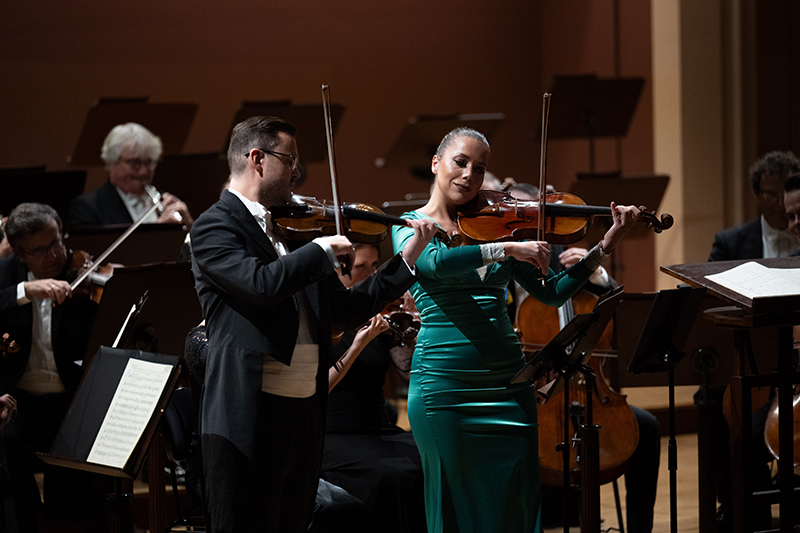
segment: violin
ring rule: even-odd
[[[478,243],[531,240],[542,240],[557,244],[567,244],[577,242],[586,235],[592,216],[612,216],[610,207],[594,206],[586,205],[582,199],[569,193],[550,193],[545,196],[544,216],[540,217],[540,202],[528,200],[519,200],[503,192],[488,190],[480,190],[477,196],[471,201],[459,208],[457,222],[459,233],[465,242]],[[664,214],[659,218],[642,206],[639,220],[658,233],[673,226],[674,221],[672,215]]]
[[[398,346],[403,346],[410,340],[415,339],[421,327],[421,320],[419,312],[414,308],[413,309],[404,304],[404,298],[402,297],[397,300],[387,305],[384,309],[381,314],[388,324],[390,329],[385,333],[391,335]]]
[[[308,242],[318,237],[334,235],[338,234],[335,222],[336,208],[324,200],[320,201],[313,197],[293,195],[291,203],[281,206],[274,206],[269,209],[275,226],[285,239],[303,242]],[[343,234],[353,242],[373,244],[380,242],[388,235],[388,228],[392,225],[407,225],[406,219],[386,214],[378,208],[368,204],[357,203],[341,205],[338,210],[347,223],[343,225]],[[434,238],[449,246],[456,246],[461,242],[459,237],[451,237],[440,228]]]
[[[0,354],[4,360],[10,354],[17,353],[20,349],[19,344],[14,340],[10,338],[10,333],[4,333],[0,339]]]

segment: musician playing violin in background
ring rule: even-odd
[[[633,454],[628,461],[625,473],[626,495],[626,531],[633,533],[648,533],[652,531],[653,523],[653,511],[656,499],[661,448],[661,440],[658,419],[651,413],[635,406],[631,405],[639,429],[639,441]],[[543,526],[547,528],[560,526],[563,516],[561,487],[544,487]],[[579,247],[566,248],[562,245],[554,244],[550,246],[551,252],[550,269],[557,273],[576,264],[589,251]],[[607,272],[603,266],[598,266],[583,288],[599,296],[618,286],[616,282]],[[516,183],[507,190],[510,195],[520,200],[537,200],[539,196],[539,188],[528,183]],[[576,526],[578,522],[579,508],[577,495],[571,505]],[[514,307],[519,306],[527,293],[521,296],[516,290],[514,296]],[[614,431],[614,427],[608,427],[606,431]],[[522,290],[515,282],[511,284]]]
[[[638,208],[611,204],[613,225],[601,242],[574,266],[557,275],[549,271],[550,249],[546,242],[502,242],[446,248],[440,243],[429,243],[417,262],[419,280],[410,290],[423,320],[412,362],[408,407],[410,423],[423,461],[428,532],[433,533],[454,530],[477,533],[533,531],[540,527],[541,491],[538,462],[537,401],[533,385],[509,383],[525,362],[507,312],[504,290],[512,278],[538,299],[557,307],[577,292],[639,217]],[[447,134],[439,146],[430,166],[435,178],[429,202],[419,210],[403,215],[412,220],[433,220],[448,233],[458,230],[459,207],[476,198],[487,168],[491,148],[483,135],[471,129],[459,128]],[[396,227],[393,232],[394,250],[404,250],[413,236],[406,228]],[[540,280],[540,272],[547,273],[544,283]]]
[[[162,144],[160,139],[146,128],[136,123],[131,122],[114,127],[109,133],[102,146],[101,157],[105,163],[108,180],[104,186],[75,198],[70,206],[69,228],[122,224],[132,224],[149,210],[154,201],[145,188],[152,186],[155,170],[162,153]],[[185,203],[169,193],[163,193],[161,200],[163,211],[160,215],[152,212],[144,223],[180,223],[191,229],[193,220]]]
[[[191,233],[195,282],[206,320],[209,349],[200,417],[207,524],[213,531],[303,533],[309,521],[317,491],[322,450],[329,367],[333,364],[331,332],[333,322],[344,330],[361,325],[390,302],[401,296],[415,279],[411,269],[435,230],[434,222],[411,222],[413,235],[405,252],[394,256],[380,271],[346,290],[334,271],[344,259],[352,265],[353,246],[345,236],[321,237],[290,251],[274,229],[268,207],[289,204],[296,179],[300,176],[294,125],[274,117],[252,117],[233,128],[228,154],[232,182],[219,201],[196,220]]]
[[[85,519],[85,474],[75,470],[46,465],[34,457],[36,451],[48,452],[82,376],[81,362],[89,339],[97,305],[88,298],[71,299],[70,284],[62,278],[70,265],[70,257],[62,239],[62,223],[54,209],[44,204],[22,203],[11,212],[6,225],[6,233],[14,253],[0,262],[0,323],[20,347],[19,351],[0,359],[0,394],[10,394],[19,401],[17,414],[0,433],[6,458],[3,464],[14,488],[13,505],[0,506],[0,512],[5,508],[6,531],[35,531],[38,512],[42,506],[34,473],[35,469],[45,469],[45,515]]]
[[[396,425],[397,412],[383,395],[385,377],[392,364],[407,379],[415,337],[405,338],[401,346],[391,331],[385,318],[379,314],[357,331],[347,331],[334,347],[334,354],[339,359],[341,371],[331,368],[331,391],[329,395],[321,478],[341,487],[364,503],[368,512],[370,530],[388,533],[424,533],[426,529],[423,493],[423,479],[421,461],[413,436]],[[369,244],[355,244],[355,259],[349,276],[340,275],[343,286],[351,287],[377,271],[379,255],[377,247]]]

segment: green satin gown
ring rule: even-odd
[[[450,249],[433,240],[415,263],[419,280],[411,289],[422,321],[413,358],[408,399],[408,416],[423,462],[428,533],[518,533],[539,531],[541,493],[539,473],[537,407],[534,388],[527,384],[511,385],[510,381],[525,363],[506,308],[505,290],[512,277],[539,300],[552,305],[560,305],[580,288],[592,273],[582,262],[557,275],[551,274],[543,286],[533,265],[510,258],[483,268],[480,246],[463,246]],[[401,251],[413,234],[412,228],[394,226],[393,241],[395,251]],[[417,219],[426,216],[412,211],[402,216]]]

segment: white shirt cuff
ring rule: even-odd
[[[502,261],[505,259],[504,245],[500,242],[495,243],[481,244],[480,247],[481,254],[483,261],[483,265],[486,266],[490,264]]]
[[[20,282],[17,286],[17,298],[16,296],[17,305],[24,305],[30,302],[25,293],[24,282]]]

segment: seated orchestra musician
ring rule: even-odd
[[[749,171],[752,188],[760,214],[758,218],[716,233],[708,261],[723,261],[795,256],[800,250],[800,244],[787,228],[791,221],[784,206],[784,185],[789,176],[800,172],[800,161],[791,151],[773,151],[766,154],[752,165]],[[717,530],[723,533],[732,530],[732,472],[729,427],[723,413],[723,399],[727,385],[712,385],[701,388],[695,395],[695,402],[711,405],[711,414],[715,429],[710,437],[714,445],[713,461],[715,486],[719,505],[716,518]],[[754,478],[754,490],[766,490],[770,488],[771,474],[768,462],[772,460],[764,441],[764,429],[769,407],[768,403],[754,412],[752,419],[752,442],[754,454],[750,463]],[[772,522],[770,504],[762,504],[754,510],[754,526],[758,529],[770,529]]]
[[[162,144],[160,139],[146,128],[136,123],[130,122],[113,127],[102,145],[101,156],[105,163],[108,180],[104,186],[75,198],[70,206],[68,223],[70,228],[134,223],[149,210],[154,201],[146,189],[152,186],[155,170],[162,153]],[[160,215],[154,212],[145,219],[144,223],[180,223],[191,229],[193,220],[186,204],[171,194],[163,193],[161,200],[163,211]]]
[[[329,370],[330,391],[328,401],[324,450],[321,469],[322,478],[341,487],[365,503],[368,513],[370,530],[391,533],[417,533],[426,531],[421,460],[413,436],[396,425],[397,413],[384,397],[383,391],[386,374],[392,364],[407,380],[416,332],[398,332],[397,336],[388,334],[389,326],[383,316],[377,314],[368,324],[357,331],[347,331],[333,348],[339,364]],[[377,271],[379,255],[378,248],[369,244],[355,244],[355,259],[349,275],[339,275],[344,286],[350,287]]]
[[[86,490],[90,477],[83,472],[44,464],[33,455],[39,450],[48,453],[82,376],[81,362],[88,342],[97,306],[92,300],[73,295],[64,276],[70,265],[70,256],[62,237],[62,223],[54,209],[44,204],[22,203],[10,213],[5,230],[14,254],[0,261],[0,324],[21,349],[0,359],[0,395],[9,394],[18,401],[15,414],[0,431],[0,463],[13,490],[0,507],[5,533],[35,531],[42,504],[33,472],[44,470],[44,511],[46,517],[86,519]]]
[[[658,419],[651,413],[638,407],[630,405],[639,428],[639,441],[633,454],[629,459],[625,473],[626,497],[626,531],[633,533],[649,533],[653,526],[653,510],[656,499],[661,447],[661,440]],[[543,526],[548,527],[557,527],[563,519],[563,493],[561,487],[543,487]],[[586,254],[587,250],[576,247],[567,248],[557,244],[550,244],[551,254],[550,268],[555,272],[571,267]],[[585,289],[599,296],[618,285],[601,264],[595,271],[585,285]],[[536,200],[539,196],[539,187],[526,183],[516,183],[508,188],[508,194],[521,200]],[[519,288],[511,296],[512,304],[509,308],[516,309],[527,295],[516,283],[512,283],[512,287]],[[573,523],[577,525],[579,507],[576,497],[570,507],[573,512]]]

